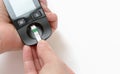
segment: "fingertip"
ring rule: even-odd
[[[29,49],[30,47],[26,45],[25,46],[24,44],[23,49]]]
[[[56,14],[51,12],[47,13],[46,14],[47,18],[50,23],[52,28],[52,32],[53,32],[57,29],[58,25],[57,26],[58,22],[58,18]]]
[[[31,48],[29,46],[25,45],[24,44],[23,51],[23,60],[26,61],[26,59],[29,59],[27,58],[31,56]]]
[[[51,12],[52,17],[53,15],[54,21],[58,20],[58,17],[56,13]]]
[[[40,48],[38,47],[43,47],[48,44],[47,43],[47,42],[43,40],[42,40],[38,42],[37,47]]]
[[[25,45],[23,47],[23,55],[27,53],[31,48],[29,46]]]
[[[39,41],[39,42],[37,46],[37,49],[38,57],[42,59],[45,64],[47,62],[52,60],[51,59],[50,57],[53,57],[54,59],[54,54],[51,47],[50,46],[46,41],[43,40]]]
[[[48,19],[50,22],[54,22],[57,21],[58,18],[56,14],[52,12],[48,12],[50,13],[46,13],[46,15]]]

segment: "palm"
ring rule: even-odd
[[[0,45],[0,49],[5,50],[3,51],[12,50],[21,49],[23,46],[23,44],[16,30],[12,24],[9,19],[9,17],[4,6],[3,1],[4,0],[0,0],[0,41],[1,39],[0,43],[1,47]],[[41,3],[44,10],[47,16],[48,20],[50,23],[53,31],[56,29],[57,19],[56,15],[51,12],[47,7],[47,4],[45,0],[41,0]]]

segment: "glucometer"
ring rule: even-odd
[[[45,40],[49,38],[51,36],[52,32],[50,25],[44,12],[43,8],[42,8],[40,3],[39,0],[3,0],[6,8],[13,24],[18,32],[23,42],[27,45],[33,45],[37,44],[38,40],[42,39]]]

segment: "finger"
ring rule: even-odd
[[[51,12],[49,8],[43,3],[41,3],[42,7],[43,8],[48,19],[50,23],[52,28],[52,32],[54,32],[56,30],[58,21],[57,22],[58,18],[57,20],[57,15]],[[43,1],[44,1],[45,0],[43,0]]]
[[[32,51],[34,63],[36,67],[37,72],[39,72],[40,71],[42,66],[41,65],[38,58],[36,51],[36,47],[32,47]]]
[[[37,48],[38,57],[42,59],[44,63],[45,64],[52,61],[56,60],[56,56],[54,52],[53,52],[51,47],[50,47],[48,43],[42,40],[38,43]]]
[[[40,2],[47,6],[47,0],[40,0]]]
[[[50,10],[45,4],[41,3],[41,5],[44,11],[47,12],[52,12]]]
[[[10,22],[10,19],[8,17],[8,13],[7,15],[6,9],[4,5],[3,0],[0,0],[0,23],[2,21],[6,22]]]
[[[24,46],[23,51],[23,58],[24,64],[25,74],[37,74],[34,63],[32,53],[31,48],[27,46]]]
[[[55,31],[57,27],[58,20],[57,15],[51,12],[50,13],[46,13],[47,18],[49,21],[51,25],[52,29],[52,31]]]

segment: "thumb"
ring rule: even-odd
[[[42,40],[38,43],[37,48],[38,58],[43,60],[44,64],[52,61],[56,60],[56,56],[49,44],[45,41],[43,40]]]

